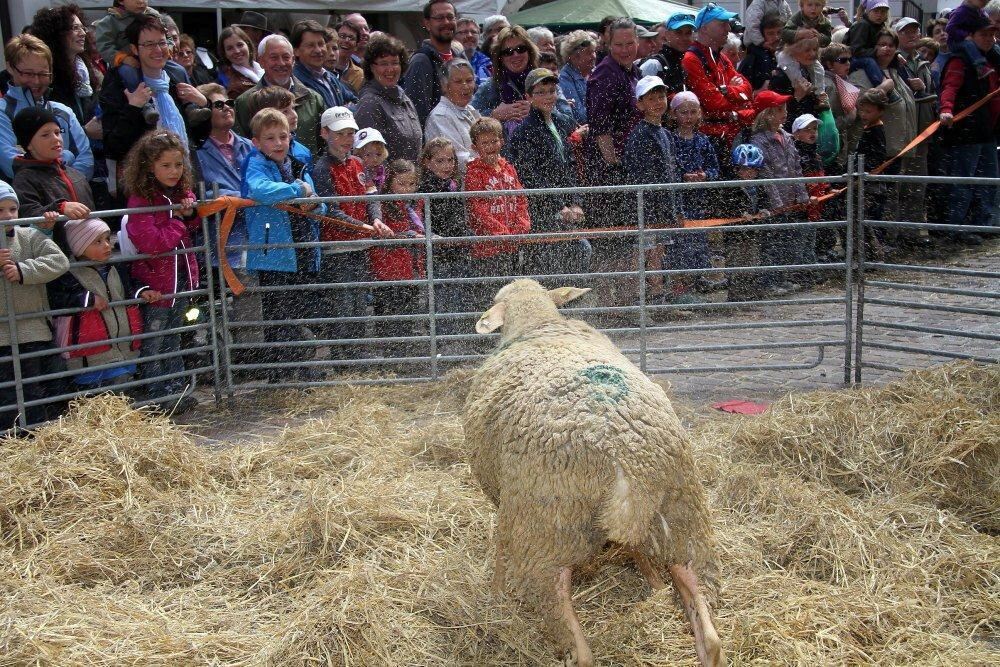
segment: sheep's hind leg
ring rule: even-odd
[[[569,651],[565,659],[565,664],[577,667],[592,667],[594,663],[593,656],[579,622],[572,604],[572,567],[561,567],[556,576],[556,590],[558,602],[557,612],[560,620],[572,636],[575,647]]]
[[[701,664],[707,667],[720,667],[726,664],[721,641],[715,629],[710,609],[704,595],[699,589],[697,577],[689,565],[676,565],[670,565],[670,574],[680,594],[683,606],[694,631],[697,652]]]
[[[636,566],[640,572],[646,579],[653,590],[659,590],[665,588],[666,585],[660,573],[655,566],[649,556],[633,548],[631,555]]]

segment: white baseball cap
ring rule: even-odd
[[[902,17],[895,22],[892,26],[892,30],[897,33],[910,25],[914,25],[915,24],[919,26],[919,21],[913,18],[909,17]]]
[[[636,99],[639,99],[652,90],[659,87],[667,88],[665,84],[659,76],[643,76],[636,84],[635,93]]]
[[[369,143],[376,142],[387,144],[383,136],[379,130],[372,128],[364,128],[358,132],[355,136],[353,147],[354,150],[358,150]]]
[[[793,134],[815,123],[819,124],[819,119],[811,114],[804,114],[797,117],[792,124],[792,132]]]
[[[323,112],[321,119],[321,127],[325,128],[331,131],[335,132],[349,128],[358,130],[359,128],[352,112],[345,107],[331,107]]]

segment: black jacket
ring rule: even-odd
[[[777,68],[777,62],[775,53],[761,46],[752,44],[747,49],[746,55],[740,63],[737,69],[751,84],[754,91],[758,90],[773,77]]]
[[[425,125],[428,116],[431,111],[438,103],[442,95],[441,84],[441,76],[445,63],[441,56],[428,40],[424,40],[420,47],[410,59],[406,73],[400,84],[415,106],[421,127]],[[464,52],[452,48],[452,58],[465,59]]]
[[[129,104],[125,94],[126,86],[117,68],[107,72],[99,97],[102,114],[104,152],[107,158],[114,160],[122,160],[134,144],[147,132],[156,127],[146,122],[141,109]],[[181,82],[172,68],[164,68],[170,80],[169,90],[182,116],[186,119],[190,109],[198,108],[194,104],[181,101],[177,94],[176,85]],[[187,127],[188,133],[192,138],[192,145],[197,145],[203,137],[205,124],[198,128]]]
[[[665,44],[660,51],[653,55],[647,60],[654,60],[659,63],[662,69],[657,75],[661,78],[666,86],[669,94],[674,94],[685,89],[685,75],[681,62],[685,52],[678,51]]]
[[[465,198],[456,198],[431,199],[425,218],[429,217],[432,233],[442,237],[456,237],[473,235],[468,225]],[[418,192],[422,193],[461,192],[461,184],[456,184],[454,191],[451,186],[455,181],[442,179],[427,170],[421,177]],[[456,263],[467,259],[471,246],[434,246],[434,259],[436,265]]]
[[[804,114],[817,115],[818,100],[815,93],[811,92],[801,100],[797,100],[794,96],[794,88],[786,72],[778,70],[771,79],[769,89],[780,94],[793,96],[787,103],[787,117],[784,127],[786,131],[791,132],[792,124],[797,117]],[[811,72],[799,64],[803,78],[811,81]]]
[[[25,157],[17,157],[13,162],[14,172],[13,187],[19,198],[19,216],[24,218],[40,216],[49,211],[60,211],[64,202],[73,201],[81,203],[94,210],[95,204],[90,185],[83,173],[60,162],[47,162],[35,160]],[[65,234],[64,222],[58,222],[53,230],[53,239],[66,256],[71,256]]]
[[[556,111],[552,115],[553,123],[561,139],[561,147],[546,124],[540,112],[533,108],[523,122],[515,129],[505,150],[505,155],[517,171],[519,179],[526,190],[546,188],[562,188],[575,187],[577,183],[573,153],[568,138],[575,128],[575,121]],[[559,220],[558,214],[564,206],[580,203],[571,196],[563,195],[529,196],[529,208],[533,231],[565,231],[568,226]]]

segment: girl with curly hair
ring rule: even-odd
[[[199,287],[199,269],[195,254],[187,250],[194,246],[190,233],[202,224],[196,211],[192,175],[185,145],[177,135],[165,130],[155,130],[144,135],[127,155],[124,170],[125,188],[129,195],[127,208],[135,208],[182,204],[180,210],[132,213],[122,227],[137,253],[155,256],[134,261],[131,266],[131,275],[135,281],[165,295],[143,310],[144,332],[166,332],[143,340],[140,352],[140,371],[143,378],[169,377],[148,386],[149,397],[175,396],[185,390],[184,363],[180,354],[163,359],[143,362],[144,358],[180,352],[180,335],[174,331],[182,325],[182,315],[189,301],[188,292]]]

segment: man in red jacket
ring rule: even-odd
[[[732,178],[731,151],[734,141],[743,129],[751,125],[755,115],[752,99],[752,87],[748,80],[738,73],[729,58],[720,52],[730,33],[730,21],[738,15],[713,4],[708,4],[699,11],[695,18],[696,37],[683,58],[682,63],[689,90],[695,93],[701,103],[704,115],[700,131],[711,139],[716,150],[724,179]]]

